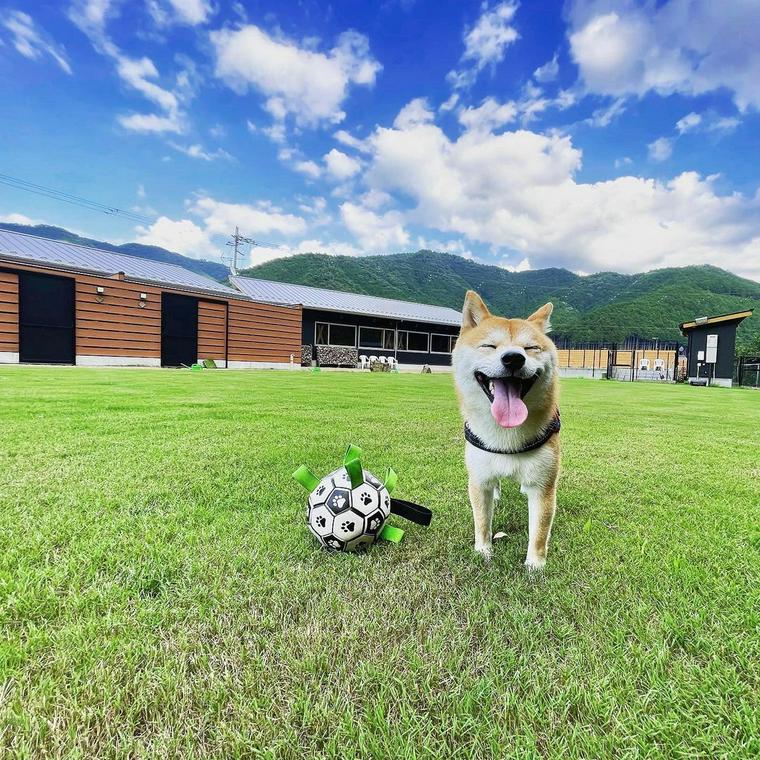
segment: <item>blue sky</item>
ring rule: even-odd
[[[641,270],[708,262],[760,281],[760,3],[698,0],[570,0],[566,2],[441,2],[434,0],[391,0],[375,2],[225,2],[221,0],[92,0],[13,2],[0,8],[0,172],[139,213],[143,222],[108,216],[0,185],[0,219],[54,223],[103,240],[152,242],[197,258],[219,259],[232,227],[266,244],[252,252],[253,263],[310,250],[357,255],[433,248],[516,269],[564,266],[578,272]]]

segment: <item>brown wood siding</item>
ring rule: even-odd
[[[74,278],[76,282],[76,355],[148,358],[161,358],[161,291],[195,295],[184,291],[142,284],[102,276],[73,273],[22,264],[0,262],[0,267],[21,271],[32,271]],[[299,359],[301,342],[301,308],[278,306],[229,298],[229,313],[224,297],[207,297],[196,293],[199,300],[198,357],[230,360],[248,362],[289,362],[291,352]],[[18,277],[12,272],[0,272],[0,351],[18,352]],[[96,289],[99,285],[106,288],[100,303]],[[140,292],[148,295],[144,307],[140,307]],[[228,335],[229,350],[225,353],[225,341]]]
[[[114,279],[82,275],[76,275],[76,355],[97,356],[113,356],[143,358],[161,358],[161,289]],[[140,293],[146,293],[148,297],[144,307],[140,307]],[[99,286],[105,287],[101,303],[95,289]]]
[[[0,352],[18,353],[19,349],[19,293],[18,276],[13,273],[0,271]]]
[[[297,363],[300,359],[301,333],[301,307],[286,307],[242,301],[230,301],[229,316],[229,361],[262,362],[290,362],[290,354],[295,354]]]
[[[208,358],[218,360],[226,358],[227,304],[200,300],[198,308],[198,352],[199,358]]]

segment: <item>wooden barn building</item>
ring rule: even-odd
[[[355,366],[360,357],[392,357],[402,366],[413,368],[425,365],[447,369],[451,364],[451,354],[458,335],[462,317],[460,312],[450,308],[301,285],[234,276],[229,279],[235,287],[255,301],[302,307],[302,322],[303,364],[310,364]]]
[[[301,356],[301,306],[257,302],[237,290],[178,266],[0,229],[0,363],[50,363],[98,366],[187,366],[200,359],[213,359],[219,367],[290,367],[291,355]]]

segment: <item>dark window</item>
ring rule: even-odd
[[[356,346],[356,327],[351,325],[343,325],[331,323],[315,323],[315,344],[320,345],[349,346],[352,347]]]
[[[431,352],[434,353],[449,354],[451,352],[455,339],[448,335],[436,334],[431,334]]]
[[[405,331],[398,332],[399,340],[399,350],[402,350],[428,353],[428,333]]]
[[[395,335],[393,330],[384,330],[384,344],[383,348],[387,350],[394,350],[394,342]]]
[[[356,329],[354,326],[346,325],[330,324],[330,344],[338,346],[356,346]]]
[[[375,349],[379,349],[383,348],[383,330],[379,328],[374,328],[360,327],[359,332],[359,344],[361,348]]]

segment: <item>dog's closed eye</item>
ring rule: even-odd
[[[493,344],[482,344],[478,347],[481,348],[485,348],[494,349],[497,347]]]
[[[525,350],[534,351],[540,351],[541,347],[537,345],[531,345],[525,347]]]

